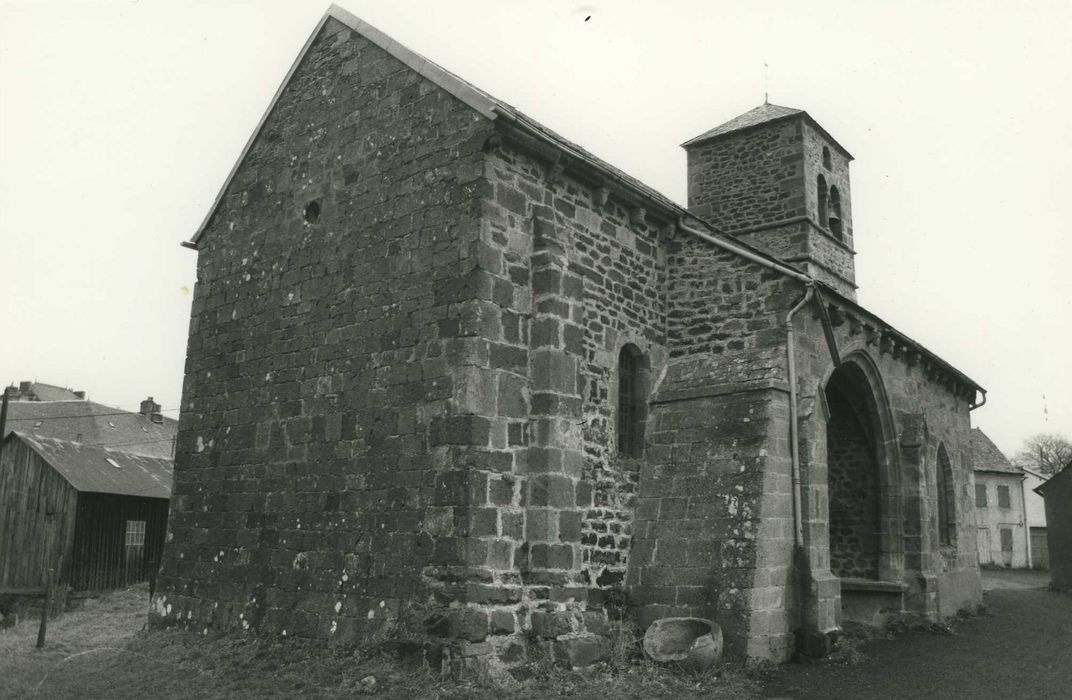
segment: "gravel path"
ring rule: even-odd
[[[1045,584],[1046,576],[1028,572],[985,572],[984,577],[984,602],[989,609],[986,615],[957,623],[954,635],[914,634],[895,640],[878,640],[861,647],[866,659],[853,665],[789,665],[768,677],[763,687],[769,698],[913,698],[1072,698],[1072,596],[1029,586]]]

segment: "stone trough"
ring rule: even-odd
[[[701,618],[687,617],[673,617],[657,620],[650,625],[643,639],[643,649],[650,658],[659,663],[676,663],[687,669],[698,672],[709,669],[717,665],[721,658],[723,650],[723,638],[720,626],[715,622]]]

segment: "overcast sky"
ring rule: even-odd
[[[771,102],[806,110],[857,158],[851,169],[859,301],[989,389],[989,402],[972,417],[1008,454],[1035,431],[1072,433],[1072,54],[1072,1],[934,2],[622,2],[419,2],[344,0],[339,4],[408,46],[530,115],[681,203],[685,202],[685,156],[678,144],[763,102],[765,62]],[[86,390],[93,400],[134,410],[147,394],[171,410],[179,404],[196,253],[178,246],[192,236],[285,73],[328,4],[322,0],[102,1],[0,1],[0,307],[3,312],[0,381],[32,379]]]

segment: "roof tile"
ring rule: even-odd
[[[989,437],[978,428],[973,428],[971,432],[971,438],[970,442],[974,471],[997,472],[1015,474],[1022,474],[1023,470],[1011,463]]]

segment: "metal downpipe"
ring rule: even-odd
[[[799,451],[798,420],[797,376],[795,360],[795,336],[792,317],[802,308],[811,301],[814,291],[813,283],[809,283],[804,296],[789,312],[786,317],[788,379],[790,398],[790,440],[792,471],[793,508],[794,512],[794,539],[796,547],[803,547],[803,538],[801,476]]]
[[[800,646],[800,635],[806,626],[806,607],[810,596],[809,585],[808,560],[804,547],[802,486],[799,447],[799,417],[796,362],[795,357],[795,333],[793,323],[794,316],[812,300],[820,298],[816,292],[816,280],[812,277],[729,242],[688,226],[683,222],[679,222],[680,228],[714,245],[803,283],[806,289],[805,294],[786,315],[786,337],[787,377],[789,386],[791,470],[794,532],[794,558],[793,567],[796,571],[795,582],[800,601],[798,607],[800,618],[796,632]],[[820,314],[833,360],[836,364],[840,359],[833,343],[828,318]]]

